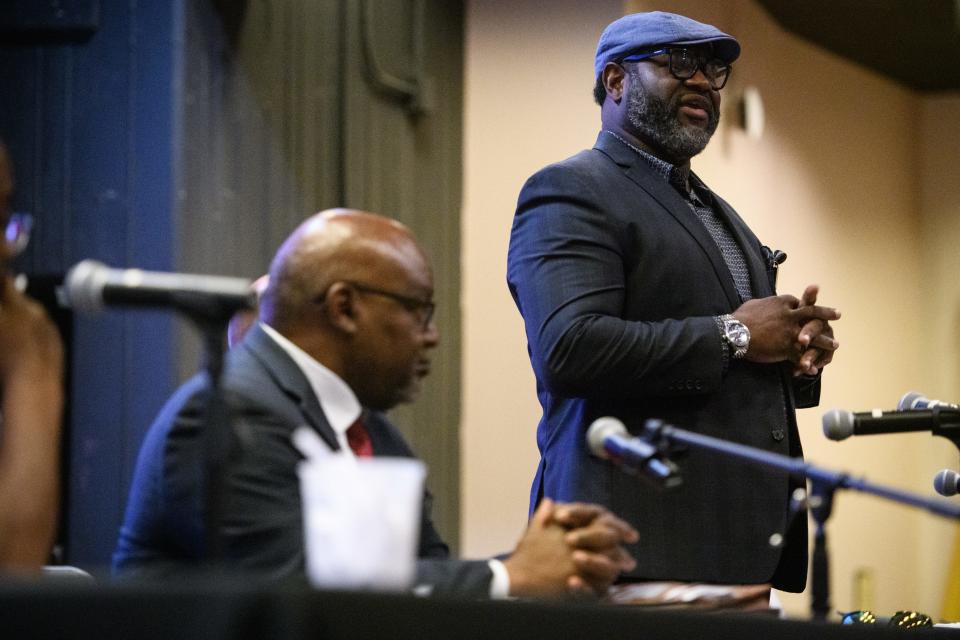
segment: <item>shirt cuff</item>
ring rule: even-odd
[[[718,330],[720,339],[722,354],[722,375],[728,371],[731,357],[730,346],[725,337],[724,324],[720,316],[715,316],[714,320]]]
[[[489,594],[491,599],[500,600],[509,598],[510,584],[510,579],[509,574],[505,566],[500,560],[490,559],[488,565],[492,573]]]

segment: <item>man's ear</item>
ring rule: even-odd
[[[323,312],[331,326],[350,334],[356,333],[358,329],[357,318],[357,306],[358,300],[357,291],[347,283],[341,282],[336,282],[328,288],[324,298],[324,302],[322,306]]]
[[[614,62],[608,62],[605,66],[602,72],[603,85],[609,98],[619,103],[623,96],[624,90],[624,82],[626,74],[624,68],[620,65]]]

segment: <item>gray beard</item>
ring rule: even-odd
[[[638,82],[634,81],[630,85],[627,109],[627,115],[630,122],[635,128],[639,138],[668,153],[674,158],[688,160],[703,151],[718,126],[719,114],[711,111],[705,130],[692,125],[684,127],[677,118],[678,98],[671,103],[643,92]]]

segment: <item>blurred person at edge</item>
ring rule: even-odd
[[[29,575],[38,573],[47,560],[55,533],[58,502],[58,459],[63,400],[63,348],[59,334],[42,307],[19,291],[10,268],[11,262],[26,244],[29,224],[11,214],[11,201],[14,184],[11,158],[5,144],[0,140],[0,228],[5,231],[0,247],[0,435],[0,555],[0,571],[10,574]]]

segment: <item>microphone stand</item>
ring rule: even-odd
[[[223,544],[218,530],[222,519],[226,473],[236,450],[229,408],[223,396],[222,385],[225,329],[233,314],[242,309],[257,309],[257,297],[249,282],[238,278],[111,269],[93,260],[84,260],[71,268],[64,282],[62,304],[81,311],[98,313],[105,304],[141,308],[173,309],[187,317],[202,334],[204,348],[203,365],[209,380],[200,446],[201,463],[200,478],[201,509],[204,529],[204,558],[208,564],[216,564],[223,556]]]
[[[226,327],[232,317],[238,310],[255,308],[256,295],[251,292],[251,296],[242,303],[198,295],[181,294],[176,297],[174,307],[188,318],[202,335],[203,351],[202,367],[208,376],[209,390],[205,409],[201,447],[203,470],[202,483],[205,562],[212,568],[216,567],[224,557],[224,547],[220,529],[222,520],[227,474],[230,462],[236,458],[237,440],[234,433],[229,407],[224,397],[222,385]]]
[[[815,542],[812,566],[811,612],[814,619],[824,620],[829,612],[829,569],[825,525],[832,511],[834,493],[838,488],[851,489],[885,498],[906,505],[925,509],[931,513],[960,521],[960,506],[946,501],[928,499],[909,492],[872,483],[863,478],[854,478],[843,472],[835,472],[816,466],[801,459],[782,455],[673,427],[660,420],[647,420],[641,438],[656,448],[662,456],[666,456],[679,444],[723,454],[765,468],[787,471],[793,477],[810,479],[813,494],[808,503],[816,523]]]
[[[831,609],[829,589],[829,559],[826,530],[826,522],[831,514],[834,494],[838,486],[819,480],[811,479],[811,496],[807,503],[815,523],[814,546],[812,558],[811,599],[811,610],[812,618],[816,620],[825,621]]]
[[[959,413],[957,409],[936,406],[931,409],[933,414],[935,423],[931,431],[932,435],[942,437],[950,440],[960,453],[960,426],[957,422],[956,417]],[[946,420],[941,419],[941,415],[946,415],[952,419]]]

